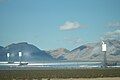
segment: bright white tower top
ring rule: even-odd
[[[10,57],[10,53],[7,53],[7,57]]]
[[[22,52],[19,52],[19,57],[23,56],[22,55]]]
[[[102,51],[106,51],[107,50],[106,47],[106,43],[105,45],[104,41],[102,41]]]

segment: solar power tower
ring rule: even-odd
[[[22,56],[22,52],[19,52],[19,57],[20,63],[21,65]]]
[[[106,45],[103,40],[102,42],[102,52],[104,53],[103,60],[103,67],[105,67],[106,69],[107,65],[106,52],[107,50]]]
[[[10,61],[10,53],[7,53],[7,58],[9,64]]]

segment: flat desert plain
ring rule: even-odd
[[[108,77],[106,78],[74,78],[62,79],[49,79],[52,80],[120,80],[120,77]],[[44,80],[48,80],[46,79],[41,79]]]

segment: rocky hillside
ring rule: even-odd
[[[64,48],[58,48],[60,49],[52,50],[49,51],[50,55],[57,59],[65,59],[64,56],[65,55],[68,53],[70,53],[70,51]]]
[[[54,51],[56,52],[51,52],[51,56],[52,54],[53,56],[59,54],[59,57],[63,57],[63,59],[69,60],[73,60],[88,61],[99,61],[103,60],[103,52],[101,50],[101,42],[97,42],[99,43],[89,43],[76,48],[70,51],[65,52],[64,50],[58,50],[58,49]],[[110,60],[120,61],[120,41],[116,40],[106,40],[105,42],[107,45],[107,59]]]

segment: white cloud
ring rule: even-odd
[[[111,21],[113,22],[109,22],[108,25],[109,27],[113,28],[120,29],[120,21]]]
[[[120,30],[119,29],[112,32],[107,32],[102,39],[115,39],[120,40]]]
[[[120,34],[120,30],[116,30],[112,32],[109,32],[105,35],[111,36],[115,35],[119,35]]]
[[[80,22],[74,22],[69,21],[65,22],[61,27],[60,25],[60,30],[70,30],[80,28],[84,27],[80,24],[78,23]]]

